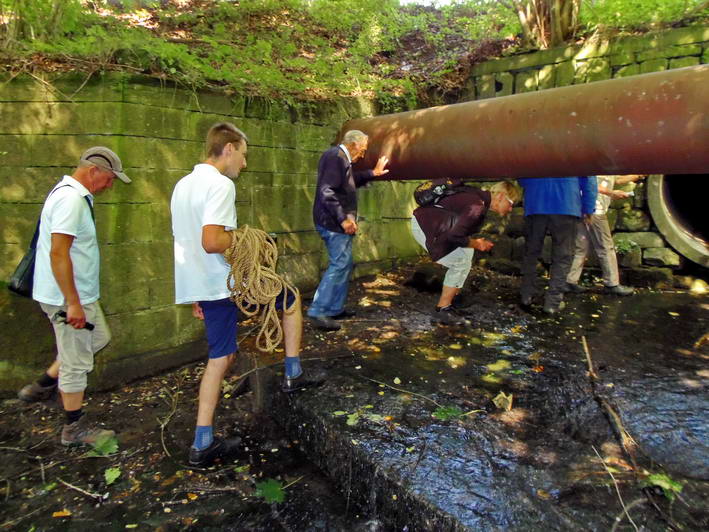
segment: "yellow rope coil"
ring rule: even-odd
[[[276,272],[278,253],[275,241],[266,232],[245,225],[231,232],[232,243],[223,255],[230,267],[227,283],[231,298],[244,316],[251,317],[257,315],[261,325],[256,340],[256,347],[262,352],[271,352],[283,341],[283,330],[276,308],[277,296],[283,292],[283,310],[288,314],[295,311],[297,305],[292,305],[290,309],[286,309],[287,293],[292,293],[299,299],[299,291]]]

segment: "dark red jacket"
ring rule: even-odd
[[[491,193],[474,187],[464,186],[461,192],[441,198],[437,204],[417,208],[413,213],[426,237],[426,247],[432,260],[436,261],[448,254],[459,247],[467,247],[471,236],[478,232],[490,207]]]

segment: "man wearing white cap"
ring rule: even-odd
[[[99,251],[94,220],[93,205],[94,196],[111,187],[115,178],[130,184],[130,180],[123,172],[122,164],[118,156],[107,147],[92,147],[82,154],[78,166],[70,176],[66,175],[52,190],[46,199],[41,213],[37,243],[32,297],[38,302],[53,324],[57,348],[57,359],[37,382],[25,386],[18,394],[20,399],[29,402],[50,398],[59,388],[66,416],[60,442],[65,445],[91,444],[103,437],[112,436],[115,432],[91,427],[83,415],[82,406],[88,373],[93,369],[94,354],[108,344],[110,335],[99,301]]]

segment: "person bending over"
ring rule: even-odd
[[[466,319],[455,313],[452,304],[454,298],[460,291],[466,280],[472,265],[474,250],[488,251],[493,247],[493,243],[483,238],[472,238],[482,225],[488,210],[492,210],[503,216],[510,213],[515,202],[520,199],[521,193],[511,182],[505,181],[495,184],[489,192],[470,186],[464,185],[459,181],[449,182],[450,194],[441,197],[432,203],[418,207],[413,213],[411,220],[411,230],[416,241],[427,250],[431,259],[447,269],[439,299],[432,315],[434,322],[449,325],[460,325],[466,323]],[[446,180],[436,180],[431,183],[434,187],[443,185]]]

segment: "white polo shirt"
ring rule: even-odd
[[[85,198],[89,199],[93,206],[93,197],[83,185],[70,176],[65,175],[46,200],[41,213],[39,234],[36,253],[33,290],[33,299],[42,303],[61,306],[65,304],[65,299],[52,272],[50,259],[51,241],[51,234],[64,234],[74,236],[70,251],[75,285],[82,305],[91,304],[100,298],[99,283],[100,258],[95,226],[90,209]]]
[[[222,174],[211,164],[197,164],[192,172],[178,181],[173,192],[171,202],[172,226],[174,241],[175,296],[176,304],[209,301],[227,298],[230,294],[226,282],[230,267],[220,253],[207,253],[202,246],[202,228],[206,225],[222,225],[228,230],[236,229],[237,225],[235,185],[232,180]]]

